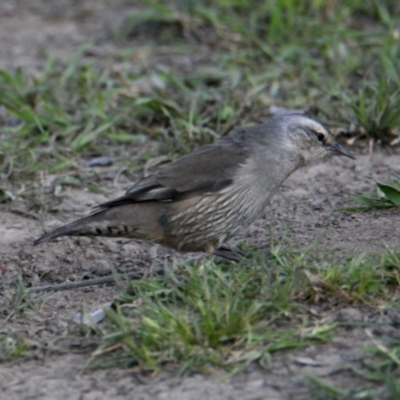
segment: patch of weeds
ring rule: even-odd
[[[375,390],[375,398],[386,399],[390,400],[400,398],[400,342],[394,341],[388,344],[384,344],[379,338],[375,338],[370,330],[365,330],[374,344],[367,349],[373,355],[366,360],[362,368],[354,369],[354,372],[358,375],[373,382],[384,384],[384,386]]]
[[[389,181],[385,183],[375,181],[378,191],[378,196],[373,193],[368,193],[364,195],[354,194],[350,194],[351,198],[363,206],[360,207],[354,207],[344,208],[340,211],[346,211],[350,212],[359,211],[368,211],[372,209],[389,209],[393,208],[400,207],[400,178],[394,174],[389,174]]]
[[[122,303],[108,313],[108,325],[103,331],[101,344],[87,365],[99,367],[116,365],[144,370],[158,371],[163,368],[178,368],[178,372],[189,370],[207,371],[210,366],[219,366],[233,374],[253,361],[263,366],[270,366],[272,353],[279,350],[301,347],[316,341],[328,341],[336,324],[320,321],[307,311],[309,306],[322,303],[333,309],[344,304],[362,302],[373,306],[383,301],[400,302],[396,291],[400,266],[399,256],[391,253],[384,257],[363,255],[342,261],[335,260],[326,255],[320,259],[311,256],[311,247],[302,253],[282,250],[281,246],[272,246],[271,255],[265,258],[255,255],[255,260],[244,260],[239,264],[221,265],[209,260],[201,266],[182,264],[175,272],[166,268],[165,277],[151,277],[131,282],[129,290],[121,295]]]
[[[289,299],[293,299],[297,285],[293,280],[286,279],[286,275],[294,276],[296,267],[291,265],[288,270],[267,268],[265,263],[256,264],[246,263],[222,268],[209,260],[201,267],[183,264],[177,272],[167,270],[164,278],[149,278],[144,280],[131,282],[130,290],[123,295],[124,304],[107,314],[111,324],[105,336],[103,344],[95,354],[107,353],[110,348],[119,349],[105,363],[116,363],[157,370],[163,366],[178,365],[183,369],[197,370],[204,369],[209,365],[223,366],[231,371],[252,361],[268,364],[271,352],[281,349],[303,346],[307,342],[316,338],[312,335],[303,338],[296,329],[288,327],[287,320],[301,322],[301,318],[295,317],[289,312],[293,307]],[[316,339],[323,340],[329,332]]]
[[[137,165],[137,157],[129,157],[123,144],[138,141],[145,136],[168,144],[166,151],[186,153],[198,145],[212,142],[218,135],[213,128],[234,118],[232,110],[239,107],[227,104],[218,105],[214,95],[203,90],[209,79],[215,80],[215,74],[205,71],[190,75],[187,79],[176,79],[175,74],[162,70],[134,75],[125,70],[114,73],[111,69],[100,70],[90,65],[84,65],[79,54],[75,58],[63,65],[58,65],[50,59],[42,72],[34,77],[27,75],[20,68],[13,72],[0,71],[0,103],[6,111],[6,125],[2,130],[0,145],[0,171],[14,179],[31,174],[40,169],[48,169],[52,174],[77,167],[76,156],[85,152],[95,154],[123,154],[133,165]],[[230,79],[225,73],[224,80]]]
[[[101,70],[83,62],[81,53],[65,64],[59,66],[50,58],[42,72],[34,77],[26,74],[20,69],[10,72],[0,70],[0,103],[6,111],[6,125],[3,129],[0,150],[1,170],[6,176],[15,178],[32,173],[42,168],[55,172],[76,167],[75,157],[85,151],[94,154],[109,154],[118,153],[118,146],[125,143],[134,142],[144,133],[151,134],[166,122],[182,114],[180,106],[171,96],[166,96],[167,88],[158,90],[149,83],[139,83],[139,77],[122,73],[114,73],[111,69]],[[146,91],[147,95],[139,93],[139,86]]]
[[[4,295],[0,303],[0,312],[6,319],[6,321],[14,317],[15,315],[20,316],[24,315],[27,310],[37,311],[37,299],[33,299],[29,294],[20,276],[18,282],[16,289],[12,291],[8,290],[4,291]]]
[[[356,389],[344,390],[317,377],[313,375],[306,375],[312,394],[312,400],[355,400],[359,399],[368,400],[374,400],[381,397],[376,397],[378,393],[375,389],[363,388]]]
[[[25,356],[28,350],[26,345],[23,339],[16,334],[9,332],[0,332],[0,362],[7,362],[16,360],[21,358]]]
[[[6,126],[3,131],[0,152],[3,173],[16,176],[21,173],[31,173],[46,166],[58,169],[71,167],[75,154],[85,149],[96,149],[96,145],[105,134],[110,137],[118,132],[115,113],[112,112],[112,105],[116,95],[112,79],[102,76],[93,69],[80,64],[80,56],[61,69],[50,59],[41,74],[34,77],[27,75],[19,68],[14,72],[0,71],[0,103],[14,119],[16,123]]]
[[[244,1],[229,0],[185,2],[152,0],[143,3],[144,11],[127,19],[137,28],[141,27],[152,40],[154,33],[160,34],[166,27],[176,33],[167,36],[176,45],[184,40],[192,53],[201,48],[198,42],[219,50],[219,56],[213,63],[214,70],[224,73],[236,70],[244,76],[239,85],[232,87],[235,98],[237,91],[254,94],[249,100],[246,95],[240,97],[250,102],[255,115],[265,115],[265,106],[280,105],[293,108],[310,106],[317,104],[323,115],[336,122],[339,116],[358,124],[357,136],[365,136],[380,142],[395,144],[398,137],[399,120],[398,71],[399,45],[398,17],[391,3],[372,1],[363,2],[356,0],[334,4],[328,1],[315,1],[305,4],[293,0],[260,2],[252,0]],[[218,88],[220,92],[225,90],[226,84]]]
[[[390,143],[394,144],[400,142],[400,132],[396,131],[400,125],[400,78],[398,74],[398,61],[395,66],[390,59],[386,58],[379,72],[368,81],[364,82],[358,93],[358,99],[351,104],[351,107],[354,112],[358,122],[363,129],[367,137],[375,140],[379,140],[385,143]]]

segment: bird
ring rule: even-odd
[[[284,181],[295,171],[304,166],[321,162],[335,155],[343,155],[354,159],[352,153],[345,147],[337,142],[329,129],[317,119],[303,114],[288,114],[274,117],[262,124],[238,128],[231,137],[223,137],[211,144],[205,145],[165,166],[134,184],[123,196],[97,206],[91,214],[45,234],[33,242],[34,246],[64,236],[99,236],[119,238],[129,238],[154,242],[181,252],[200,252],[209,253],[233,260],[237,259],[226,242],[238,232],[262,216],[267,205]]]

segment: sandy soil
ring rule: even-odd
[[[358,387],[359,381],[350,368],[363,362],[366,356],[363,347],[372,344],[363,327],[338,331],[335,338],[327,344],[274,355],[272,367],[266,370],[254,367],[230,380],[219,382],[219,371],[209,376],[195,375],[177,379],[165,373],[148,383],[129,371],[113,370],[90,371],[80,375],[79,370],[87,358],[87,354],[78,354],[62,343],[74,314],[83,307],[88,308],[110,301],[117,295],[117,289],[111,285],[50,294],[40,305],[40,309],[22,318],[0,319],[0,331],[13,331],[31,338],[34,357],[22,362],[0,364],[0,399],[11,399],[163,399],[186,400],[203,398],[256,400],[311,399],[311,392],[304,375],[311,373],[344,388]],[[250,245],[268,249],[270,227],[278,240],[289,222],[290,229],[287,241],[293,248],[300,248],[319,239],[318,252],[334,248],[339,256],[346,256],[352,249],[377,251],[387,246],[398,247],[400,234],[399,212],[391,211],[356,214],[333,213],[334,208],[351,205],[347,193],[374,189],[374,184],[368,177],[386,180],[389,170],[400,174],[399,155],[377,151],[370,155],[357,155],[356,161],[338,158],[327,163],[298,171],[289,178],[266,211],[265,217],[240,234],[232,243],[246,240]],[[18,212],[16,204],[0,206],[1,294],[7,296],[21,274],[26,286],[64,282],[109,274],[112,264],[122,273],[145,268],[150,270],[161,258],[178,256],[160,247],[126,240],[75,238],[66,238],[55,243],[33,248],[31,243],[43,230],[42,224],[48,229],[88,212],[91,206],[122,194],[133,182],[123,176],[114,188],[110,179],[101,183],[113,192],[108,196],[75,189],[65,189],[59,214],[44,214],[41,221]],[[127,1],[86,1],[84,7],[71,8],[77,1],[58,0],[45,7],[45,1],[12,0],[0,3],[0,68],[20,67],[32,72],[40,70],[46,55],[52,53],[60,60],[74,54],[80,45],[90,39],[97,43],[97,57],[112,53],[118,45],[110,39],[110,32],[121,24],[127,12],[132,10]],[[379,320],[384,322],[400,320],[400,314],[395,312],[384,315],[370,315],[368,310],[347,308],[337,318],[358,321]],[[384,337],[400,337],[399,332],[388,327],[379,333]],[[117,173],[113,167],[107,167],[109,174]]]

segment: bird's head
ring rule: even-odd
[[[287,148],[291,152],[297,153],[302,159],[305,165],[322,161],[334,155],[343,155],[353,159],[355,158],[347,148],[335,141],[334,137],[327,127],[317,120],[302,114],[289,114],[276,117],[272,120],[279,126],[279,131],[283,133],[283,139]]]

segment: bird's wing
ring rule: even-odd
[[[247,146],[241,138],[237,137],[236,139],[222,139],[213,144],[204,146],[190,154],[182,157],[153,174],[137,183],[127,191],[125,195],[119,198],[100,205],[101,208],[108,208],[120,205],[150,201],[169,201],[192,197],[199,194],[214,193],[232,184],[236,170],[246,161],[249,152]]]

